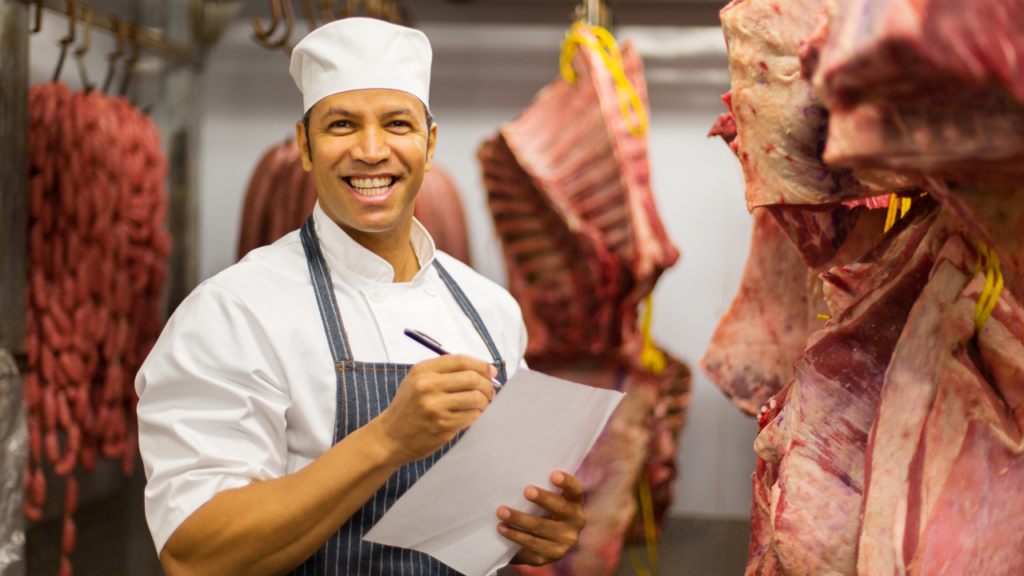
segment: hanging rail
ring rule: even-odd
[[[102,29],[115,33],[131,28],[135,33],[133,40],[139,48],[170,61],[182,64],[197,65],[202,63],[200,52],[195,46],[169,38],[157,30],[133,24],[112,14],[97,10],[81,2],[76,2],[80,15],[85,11],[90,15],[92,28]],[[35,6],[37,11],[42,7],[52,12],[61,14],[71,18],[72,4],[64,0],[22,0],[27,4]],[[32,32],[38,32],[41,27],[41,12],[36,13]]]

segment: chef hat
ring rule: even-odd
[[[313,105],[325,97],[342,92],[366,89],[389,89],[403,91],[415,96],[428,106],[428,102],[432,51],[428,38],[420,31],[371,18],[351,17],[326,24],[308,34],[293,49],[289,72],[303,95],[304,112],[308,112]]]

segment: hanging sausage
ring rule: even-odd
[[[25,515],[31,520],[40,520],[47,492],[45,466],[51,466],[55,475],[66,483],[61,574],[70,574],[69,555],[75,550],[76,530],[72,517],[78,505],[78,485],[72,473],[79,467],[92,472],[99,458],[120,459],[126,476],[132,473],[137,451],[135,374],[161,330],[160,293],[166,274],[165,261],[171,250],[171,240],[164,228],[168,203],[163,189],[168,165],[160,149],[160,136],[155,124],[125,98],[94,91],[71,92],[61,82],[35,85],[29,92],[29,234],[26,345],[28,365],[24,380],[30,438],[30,461],[25,471]]]

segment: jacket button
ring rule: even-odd
[[[383,301],[383,296],[380,292],[376,291],[375,291],[370,294],[372,300],[379,303]]]
[[[437,295],[437,291],[431,286],[429,286],[429,285],[425,287],[425,293],[429,296],[433,297]]]

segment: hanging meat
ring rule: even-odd
[[[30,438],[30,462],[25,472],[25,516],[38,521],[47,492],[45,468],[50,467],[65,484],[62,574],[71,574],[67,558],[75,549],[76,531],[72,516],[77,508],[78,488],[73,473],[78,466],[93,471],[98,458],[121,458],[125,474],[131,475],[137,452],[135,373],[160,332],[160,293],[166,274],[165,261],[171,250],[171,240],[164,228],[168,203],[163,189],[168,166],[160,148],[160,135],[154,123],[124,98],[93,91],[70,92],[61,82],[35,85],[29,92],[29,220],[28,289],[25,345],[29,364],[24,380]]]
[[[760,37],[800,59],[799,74],[786,78],[827,113],[783,127],[769,121],[788,108],[743,117],[724,114],[710,132],[728,141],[749,174],[749,160],[743,156],[745,128],[784,140],[810,124],[816,127],[815,159],[831,171],[847,173],[872,195],[852,194],[840,204],[860,217],[845,237],[822,226],[822,203],[789,196],[773,230],[757,214],[754,243],[740,293],[719,326],[701,366],[746,412],[763,399],[772,377],[793,374],[787,384],[760,406],[747,575],[839,574],[848,576],[961,574],[1016,575],[1024,571],[1023,501],[1015,484],[1024,472],[1024,312],[1019,305],[1024,257],[1024,189],[1020,184],[1024,98],[1020,53],[1024,19],[1024,1],[912,0],[842,0],[811,6],[801,0],[736,0],[722,11],[734,80],[731,103],[736,113],[738,87],[765,70],[760,61],[734,51],[734,38]],[[833,260],[811,273],[809,304],[820,311],[817,294],[827,305],[824,326],[809,328],[804,345],[782,344],[776,356],[764,352],[765,341],[793,342],[791,309],[800,306],[793,254],[781,249],[780,230],[809,267],[822,246],[837,245]],[[861,221],[887,212],[884,228],[860,235]],[[764,19],[744,21],[730,32],[743,9]],[[777,269],[758,261],[768,253],[785,265]],[[758,294],[773,301],[758,307],[750,299]],[[781,182],[779,198],[794,182]]]
[[[245,196],[237,256],[240,261],[251,249],[271,244],[289,232],[297,230],[311,213],[317,201],[316,187],[311,174],[303,169],[299,150],[294,140],[289,140],[270,148],[258,162]],[[414,214],[431,235],[437,248],[470,265],[469,245],[464,214],[459,194],[452,179],[435,163],[425,175],[417,196]]]
[[[585,507],[588,523],[575,547],[560,562],[541,568],[516,567],[522,574],[599,576],[614,573],[627,540],[643,540],[644,530],[637,527],[636,487],[651,492],[653,504],[647,520],[648,529],[658,526],[672,499],[676,448],[689,400],[690,373],[685,363],[665,356],[663,371],[653,370],[641,359],[657,353],[649,339],[649,323],[639,331],[637,307],[649,295],[661,273],[678,259],[678,251],[668,238],[656,210],[650,184],[646,139],[632,122],[647,112],[646,89],[640,57],[631,43],[605,47],[605,57],[595,45],[599,32],[578,25],[572,32],[591,44],[570,60],[575,82],[560,77],[537,94],[527,109],[482,146],[479,153],[489,205],[505,255],[510,291],[520,304],[529,335],[527,359],[534,368],[578,382],[625,391],[626,397],[577,473],[586,487]],[[623,115],[623,77],[635,90],[641,111]]]

